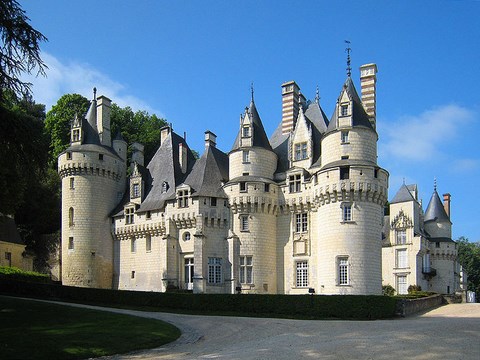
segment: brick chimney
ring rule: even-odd
[[[445,194],[443,194],[443,205],[446,213],[449,218],[450,218],[451,206],[451,194],[447,193]]]
[[[294,129],[297,118],[299,112],[300,100],[301,95],[299,86],[294,81],[290,81],[282,84],[282,134],[287,134]]]
[[[363,105],[371,123],[374,129],[376,129],[376,80],[377,68],[376,64],[371,63],[363,65],[360,68],[361,94],[362,100]]]

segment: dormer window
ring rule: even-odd
[[[300,192],[301,190],[301,174],[297,174],[293,175],[290,175],[289,178],[289,192],[291,193]]]
[[[348,104],[343,104],[345,105],[341,105],[340,110],[340,115],[343,116],[347,116],[348,114]]]
[[[136,183],[134,183],[132,187],[132,198],[136,198],[140,197],[140,184]]]
[[[77,142],[80,141],[80,130],[78,129],[74,129],[72,133],[72,140],[73,142]]]
[[[164,181],[162,184],[162,193],[166,193],[169,187],[167,182]]]
[[[126,224],[133,224],[134,222],[134,208],[132,207],[125,209],[125,220]]]
[[[299,143],[295,144],[295,151],[294,158],[296,161],[299,160],[307,159],[308,157],[307,146],[307,142],[302,142],[304,143]]]
[[[242,137],[250,137],[251,135],[250,126],[243,126],[242,129]]]
[[[188,201],[189,191],[187,190],[179,190],[177,193],[178,207],[181,208],[188,207]]]

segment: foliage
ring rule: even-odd
[[[56,168],[58,155],[65,150],[69,146],[70,140],[71,121],[73,120],[76,114],[83,116],[87,111],[90,103],[88,99],[78,94],[64,94],[57,102],[46,115],[45,124],[45,132],[49,137],[50,148],[49,149],[49,163],[52,168]]]
[[[48,39],[42,34],[36,30],[29,24],[29,20],[24,11],[16,0],[0,0],[0,37],[2,41],[0,48],[0,101],[2,100],[4,91],[11,90],[16,95],[22,95],[30,93],[31,84],[20,80],[22,73],[31,73],[37,68],[37,75],[41,74],[45,75],[46,66],[40,56],[40,49],[39,44]]]
[[[48,275],[30,271],[25,271],[15,267],[0,267],[0,278],[6,278],[16,280],[46,283],[51,281]]]
[[[119,130],[129,146],[128,154],[128,158],[131,159],[131,145],[135,142],[141,143],[145,147],[144,149],[145,165],[152,159],[160,144],[160,129],[167,124],[165,120],[157,117],[155,114],[150,115],[147,111],[138,111],[134,112],[130,107],[121,108],[117,104],[113,103],[111,109],[111,133],[115,136]]]
[[[462,265],[464,269],[467,273],[468,279],[468,289],[477,293],[478,297],[480,293],[480,243],[476,242],[471,242],[466,238],[462,236],[457,240],[458,254],[458,262]]]
[[[323,296],[319,295],[273,295],[205,294],[165,293],[84,288],[55,285],[8,282],[0,280],[0,287],[4,293],[45,298],[56,298],[68,301],[82,302],[114,306],[147,307],[162,311],[168,311],[203,314],[268,317],[314,319],[324,319],[328,318],[343,319],[372,319],[389,318],[394,316],[397,301],[396,297],[382,296],[338,295]]]
[[[396,291],[391,285],[385,285],[383,286],[382,287],[382,294],[386,296],[394,296]]]
[[[2,359],[82,359],[110,355],[148,348],[154,348],[175,340],[180,336],[180,331],[175,327],[162,321],[87,309],[76,308],[62,305],[17,299],[0,298],[0,307],[2,311],[2,326],[0,330],[2,349]]]
[[[422,290],[420,285],[410,285],[407,290],[408,292],[408,294],[416,293],[421,291]]]
[[[43,123],[45,116],[45,105],[36,104],[30,96],[19,100],[10,92],[6,92],[0,105],[0,150],[0,213],[9,214],[14,214],[18,207],[22,205],[29,194],[29,186],[42,176],[45,168],[48,142],[43,134]]]

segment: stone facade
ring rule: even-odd
[[[407,282],[442,290],[447,286],[456,287],[440,276],[427,281],[424,269],[417,266],[420,257],[435,259],[439,272],[454,271],[450,262],[441,263],[455,244],[441,240],[441,252],[431,248],[432,237],[442,238],[450,223],[425,220],[417,202],[392,204],[390,219],[384,219],[384,208],[388,195],[388,172],[377,165],[376,98],[376,64],[361,66],[362,99],[358,95],[350,75],[343,85],[330,121],[321,108],[318,93],[314,101],[307,100],[293,80],[282,85],[282,119],[272,137],[267,137],[253,98],[240,119],[238,134],[231,150],[226,154],[216,147],[216,135],[210,131],[205,131],[205,149],[200,159],[195,159],[185,140],[168,126],[162,129],[159,149],[148,165],[144,163],[142,146],[134,143],[130,177],[126,177],[126,143],[119,137],[111,141],[109,122],[109,100],[104,97],[93,100],[87,117],[73,121],[71,147],[59,156],[59,171],[62,178],[62,233],[63,283],[69,285],[163,292],[172,289],[184,289],[199,293],[307,294],[381,294],[382,282],[393,284],[400,270],[394,264],[396,245],[388,246],[385,238],[392,239],[398,226],[406,229],[408,263],[417,265],[410,267]],[[421,232],[430,226],[432,236],[428,238]],[[382,274],[382,235],[384,260]]]

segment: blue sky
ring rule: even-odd
[[[35,101],[47,104],[47,110],[65,93],[79,93],[91,99],[93,87],[121,106],[129,106],[165,117],[180,135],[186,130],[189,146],[202,153],[204,130],[210,130],[218,135],[218,148],[229,152],[239,127],[239,116],[250,101],[250,83],[254,83],[256,105],[268,134],[272,134],[281,119],[281,83],[295,79],[307,98],[313,99],[318,84],[323,110],[330,117],[346,76],[345,39],[351,40],[353,77],[359,91],[359,65],[374,62],[378,65],[377,114],[379,138],[379,164],[390,172],[390,199],[404,182],[418,184],[425,208],[431,196],[436,177],[440,196],[448,191],[452,196],[453,239],[466,235],[471,241],[480,241],[480,228],[474,215],[478,208],[474,185],[480,177],[479,141],[480,127],[479,65],[480,51],[480,1],[469,0],[403,1],[192,1],[44,1],[20,1],[35,27],[50,39],[42,47],[42,55],[49,67],[47,79],[32,79]]]

